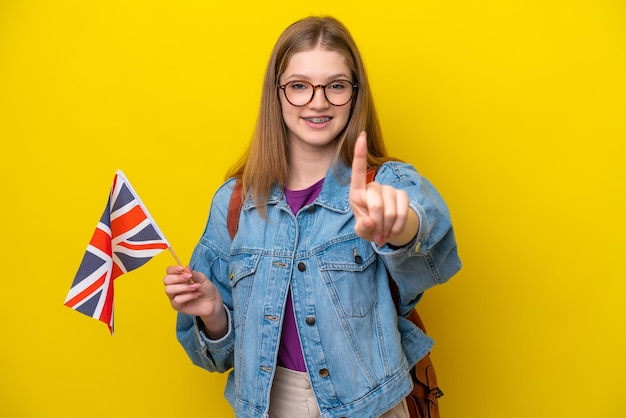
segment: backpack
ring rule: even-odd
[[[440,418],[438,400],[444,394],[438,386],[434,367],[430,358],[430,353],[428,353],[409,371],[414,385],[412,392],[406,398],[410,418]],[[243,202],[241,179],[237,179],[229,204],[227,219],[227,227],[232,240],[237,232],[239,219]],[[407,318],[426,333],[424,325],[416,309],[414,309]],[[397,286],[388,273],[388,279],[391,292],[393,297],[396,302],[396,308],[398,307],[399,297]],[[367,173],[367,182],[373,181],[376,173],[376,168],[370,168]]]

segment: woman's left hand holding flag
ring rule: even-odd
[[[211,339],[219,339],[227,333],[228,327],[228,319],[223,304],[223,300],[216,287],[204,274],[178,265],[167,267],[164,280],[165,292],[173,309],[182,313],[201,318],[206,336]]]

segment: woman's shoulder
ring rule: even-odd
[[[398,160],[389,160],[377,167],[375,179],[381,183],[381,180],[394,181],[400,180],[406,178],[411,178],[420,177],[416,169],[412,164]]]
[[[217,189],[214,195],[214,199],[217,198],[223,199],[224,198],[229,199],[235,187],[237,181],[237,177],[231,177],[224,181]]]
[[[236,184],[237,179],[235,177],[231,177],[225,181],[218,187],[213,196],[211,204],[213,211],[216,208],[223,208],[227,207],[229,203],[234,189]]]

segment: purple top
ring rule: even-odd
[[[289,289],[287,297],[285,313],[278,356],[280,366],[296,371],[305,372],[306,368],[301,347],[299,336],[296,325],[292,297]],[[295,214],[304,206],[313,202],[317,197],[321,191],[324,179],[321,180],[309,187],[303,190],[294,190],[284,189],[287,203]]]

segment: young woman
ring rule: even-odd
[[[426,289],[446,281],[461,268],[448,209],[434,187],[411,166],[388,158],[382,139],[364,66],[352,37],[341,23],[330,17],[308,17],[289,26],[277,40],[266,72],[257,127],[247,152],[215,194],[205,230],[193,253],[190,267],[169,266],[164,288],[173,308],[178,311],[177,336],[193,363],[210,371],[230,372],[225,394],[238,417],[409,417],[403,400],[413,386],[408,370],[431,349],[433,341],[405,318]],[[231,240],[227,226],[228,205],[237,178],[242,182],[244,198],[236,236]],[[399,313],[389,288],[388,271],[399,289]],[[367,167],[378,167],[374,182],[366,182]]]

